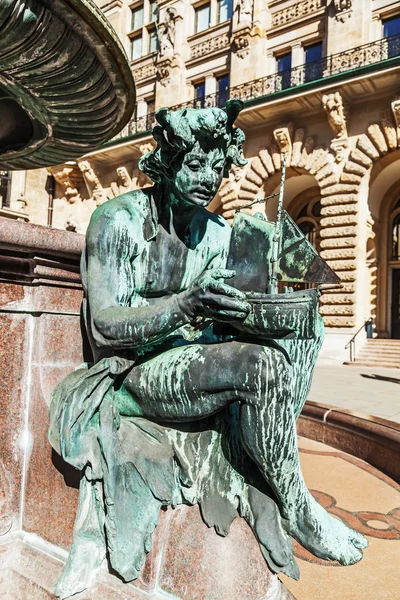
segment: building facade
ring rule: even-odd
[[[155,111],[161,107],[192,107],[223,106],[228,98],[240,97],[246,104],[237,121],[246,134],[244,152],[249,164],[242,170],[233,169],[210,208],[231,221],[237,208],[258,199],[257,211],[264,210],[268,217],[275,219],[276,199],[262,201],[277,191],[281,174],[281,151],[288,152],[288,164],[285,191],[285,208],[343,281],[343,289],[324,293],[320,306],[329,334],[328,352],[339,354],[348,338],[372,315],[376,332],[379,336],[400,339],[400,2],[391,0],[183,0],[100,0],[96,1],[121,38],[130,59],[137,87],[137,107],[132,119],[118,137],[75,163],[61,165],[48,171],[39,170],[26,173],[0,173],[1,215],[56,227],[84,232],[93,209],[100,203],[127,190],[151,184],[137,169],[138,158],[152,147],[151,131]]]

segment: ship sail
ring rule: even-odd
[[[280,280],[287,282],[298,282],[339,285],[340,279],[336,274],[329,266],[319,255],[315,249],[291,218],[286,211],[282,211],[280,246],[278,257],[277,275]]]
[[[235,217],[232,229],[231,240],[227,264],[227,268],[235,270],[236,274],[234,278],[227,280],[229,284],[244,291],[260,292],[265,293],[270,280],[275,228],[276,223],[265,220],[262,216],[258,217],[239,212]],[[340,283],[340,279],[318,253],[291,218],[286,211],[282,211],[280,223],[280,240],[276,270],[277,279],[286,282],[292,282],[336,285]]]

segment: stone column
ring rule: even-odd
[[[303,65],[304,61],[304,50],[302,45],[301,42],[296,42],[296,43],[292,45],[292,68],[297,67]]]
[[[139,98],[137,102],[136,114],[137,118],[143,117],[146,116],[147,112],[147,105],[146,101],[142,98]]]
[[[205,80],[205,94],[208,95],[213,94],[217,92],[217,84],[216,79],[214,73],[206,75]]]

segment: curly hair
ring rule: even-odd
[[[237,99],[233,99],[228,101],[223,109],[218,108],[194,109],[186,108],[174,111],[164,108],[159,109],[156,113],[157,124],[153,129],[153,136],[157,143],[156,148],[139,159],[139,168],[156,183],[160,183],[164,177],[172,181],[174,174],[174,168],[177,164],[193,147],[197,141],[206,141],[212,138],[223,144],[223,149],[226,159],[224,170],[224,177],[227,177],[232,164],[242,167],[249,162],[242,156],[242,145],[245,139],[244,133],[241,129],[233,127],[233,123],[244,106],[243,102]]]

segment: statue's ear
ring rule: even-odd
[[[244,107],[244,102],[237,98],[232,99],[227,101],[225,106],[223,110],[226,112],[228,118],[227,120],[227,124],[229,127],[232,126],[236,119],[239,114]]]

